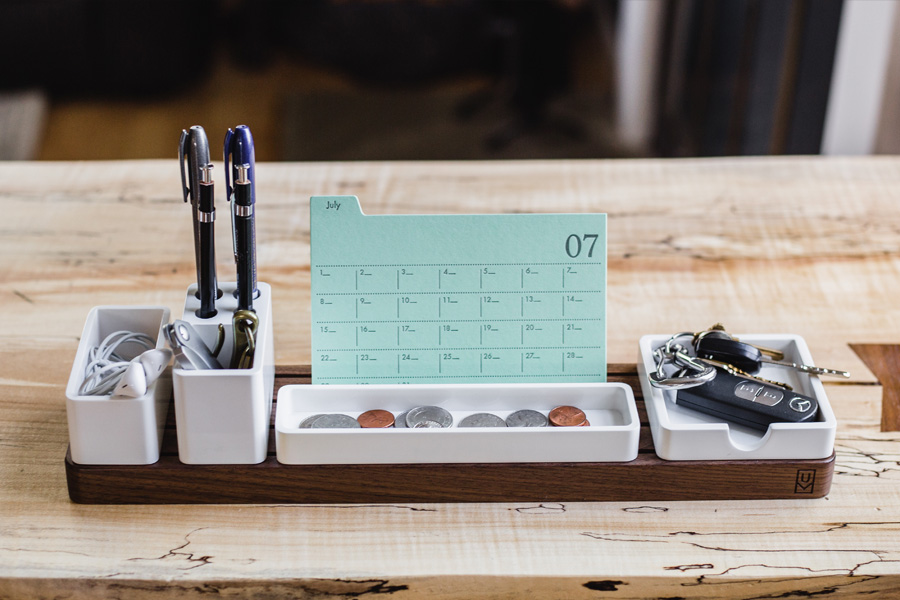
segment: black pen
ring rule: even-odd
[[[234,165],[237,175],[234,180],[232,210],[234,242],[237,276],[238,310],[253,310],[253,301],[256,278],[256,268],[254,240],[254,206],[252,202],[252,183],[248,177],[249,164]]]
[[[210,166],[209,146],[207,137],[203,128],[199,126],[192,126],[189,131],[183,130],[179,145],[179,153],[184,201],[191,203],[195,256],[198,286],[197,297],[201,299],[201,308],[197,315],[206,318],[216,315],[215,298],[222,296],[217,287],[215,268],[215,252],[212,240],[213,224],[210,220],[207,226],[201,227],[200,213],[201,169]],[[212,212],[212,220],[214,215],[211,178],[208,178],[210,196],[208,213]],[[208,230],[210,243],[204,243],[201,234],[202,229]]]
[[[248,126],[240,125],[233,130],[229,129],[226,134],[224,145],[224,154],[227,198],[232,201],[232,220],[234,252],[237,269],[238,309],[252,310],[252,299],[258,294],[257,285],[255,219],[255,153],[252,135]]]
[[[217,295],[214,232],[215,217],[214,198],[214,186],[212,178],[212,163],[200,167],[201,175],[199,183],[199,199],[197,212],[199,249],[200,262],[198,266],[198,290],[201,306],[196,314],[200,318],[210,318],[217,314],[215,303]]]

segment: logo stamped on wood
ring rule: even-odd
[[[796,476],[795,491],[796,494],[812,494],[814,486],[816,471],[813,469],[799,469]]]

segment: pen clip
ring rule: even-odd
[[[188,131],[183,129],[180,139],[179,146],[179,159],[181,171],[182,189],[184,198],[184,202],[188,202],[191,191],[189,185],[190,178],[188,176],[185,164],[189,157],[189,150],[187,147],[190,142],[190,135]]]
[[[233,248],[233,252],[235,261],[236,263],[238,259],[237,246],[237,229],[235,225],[235,216],[237,208],[237,202],[232,201],[230,207],[232,236]]]
[[[233,191],[231,180],[231,176],[230,159],[233,160],[233,151],[231,145],[232,140],[234,136],[234,131],[230,128],[227,129],[224,145],[224,166],[226,182],[226,200],[230,202]]]

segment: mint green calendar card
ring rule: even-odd
[[[356,196],[318,196],[310,199],[311,253],[312,376],[314,384],[600,382],[606,381],[606,309],[607,255],[606,214],[364,215]]]

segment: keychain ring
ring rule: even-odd
[[[681,332],[670,337],[664,346],[661,346],[654,351],[657,365],[656,371],[648,376],[652,386],[663,389],[684,389],[705,384],[715,378],[716,372],[715,367],[698,362],[692,357],[685,354],[682,346],[674,343],[677,338],[688,336],[693,336],[693,332]],[[670,377],[666,377],[664,373],[664,367],[667,362],[672,362],[681,367],[682,373],[690,369],[694,373]]]
[[[673,389],[671,390],[685,389],[702,385],[714,379],[716,373],[714,367],[707,367],[703,371],[692,375],[688,375],[677,377],[669,377],[661,376],[658,372],[650,373],[649,379],[652,386],[662,389]]]

